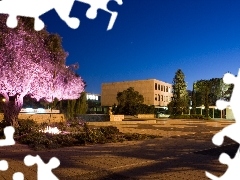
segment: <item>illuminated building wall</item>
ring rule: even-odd
[[[150,105],[154,105],[156,108],[161,107],[166,107],[169,102],[171,101],[172,95],[172,84],[167,83],[159,80],[153,79],[150,79],[146,80],[126,81],[121,82],[105,83],[102,84],[101,91],[101,97],[102,97],[101,101],[101,105],[104,106],[112,106],[113,104],[117,104],[117,93],[125,90],[130,87],[133,87],[135,91],[138,91],[144,98],[144,104]]]

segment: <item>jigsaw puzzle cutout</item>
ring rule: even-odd
[[[80,24],[80,20],[75,17],[69,17],[72,8],[75,0],[60,0],[62,1],[54,0],[0,0],[0,14],[8,14],[9,16],[6,23],[9,28],[13,28],[17,27],[18,23],[17,16],[29,17],[34,18],[34,28],[37,32],[43,29],[45,25],[43,21],[39,17],[54,8],[58,15],[69,27],[73,29],[77,29]],[[88,4],[90,5],[90,8],[87,10],[86,15],[89,19],[95,19],[97,16],[97,11],[100,9],[105,11],[111,14],[111,16],[107,30],[111,30],[116,20],[118,13],[113,11],[111,11],[107,8],[107,4],[108,4],[110,0],[76,0],[76,1]],[[115,0],[119,5],[123,4],[122,0]]]
[[[55,157],[52,157],[49,161],[48,163],[44,163],[42,159],[38,155],[36,156],[27,155],[24,159],[24,164],[27,166],[33,166],[31,165],[37,164],[37,179],[40,180],[45,180],[47,176],[47,179],[55,180],[59,180],[58,179],[52,172],[52,168],[53,169],[57,168],[60,164],[60,160]],[[9,126],[4,128],[4,134],[6,138],[5,140],[0,140],[0,142],[1,146],[7,146],[15,144],[13,137],[15,130],[12,126]],[[5,160],[1,160],[0,163],[0,171],[6,171],[9,167],[8,162]],[[13,175],[13,180],[24,180],[24,177],[23,173],[19,172],[15,172]]]
[[[53,169],[57,168],[60,164],[60,162],[56,157],[52,157],[46,165],[41,158],[38,155],[34,157],[35,156],[27,155],[24,159],[24,161],[25,165],[30,166],[37,164],[38,166],[38,175],[37,173],[38,180],[45,180],[47,176],[47,178],[53,180],[58,180],[58,178],[52,173],[52,169]]]
[[[235,141],[239,144],[240,144],[240,138],[239,134],[240,128],[240,111],[238,105],[240,102],[240,94],[239,96],[240,88],[240,68],[237,76],[236,78],[233,74],[227,73],[225,74],[223,78],[224,83],[229,84],[234,84],[234,88],[229,102],[222,100],[218,100],[216,103],[218,109],[222,110],[228,107],[230,107],[231,108],[234,115],[235,121],[236,122],[232,124],[228,126],[227,126],[213,136],[212,141],[214,145],[220,146],[223,144],[225,135],[226,136]],[[220,163],[228,165],[228,169],[227,170],[221,177],[217,177],[209,172],[205,172],[206,176],[211,179],[214,180],[228,180],[239,179],[240,175],[239,167],[240,163],[240,147],[232,160],[230,156],[225,153],[222,153],[219,158]]]
[[[5,139],[0,139],[0,146],[7,146],[14,145],[15,143],[15,141],[13,137],[14,135],[15,130],[12,126],[8,126],[4,128],[4,131]]]

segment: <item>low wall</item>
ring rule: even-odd
[[[78,115],[77,118],[83,120],[87,122],[103,122],[110,121],[110,116],[106,114],[84,114],[82,115]]]
[[[124,119],[124,115],[110,115],[110,121],[122,121]]]
[[[143,119],[151,118],[155,118],[154,114],[139,114],[138,113],[137,118],[145,118]]]
[[[20,119],[31,119],[37,122],[37,123],[48,122],[61,122],[65,121],[65,119],[64,114],[32,114],[20,113],[18,117]],[[3,116],[4,117],[3,113],[0,113],[0,120],[3,120]]]
[[[157,118],[158,116],[158,118],[163,117],[167,118],[171,115],[163,114],[158,114]]]

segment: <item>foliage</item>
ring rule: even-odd
[[[49,104],[48,105],[53,109],[58,109],[65,115],[67,119],[71,119],[75,118],[78,114],[86,114],[88,106],[87,104],[86,97],[86,92],[83,92],[79,95],[81,96],[77,99],[69,100],[62,100],[60,101],[55,98],[53,102]]]
[[[152,104],[151,106],[144,104],[141,104],[137,105],[137,109],[136,107],[137,111],[137,114],[154,114],[155,108]]]
[[[174,119],[204,119],[206,118],[202,115],[198,114],[194,114],[188,115],[189,114],[184,114],[182,115],[170,115],[169,118]]]
[[[2,94],[6,100],[4,104],[4,118],[9,124],[18,127],[17,117],[23,105],[23,97],[29,95],[38,101],[42,98],[49,102],[56,98],[60,100],[63,99],[77,99],[82,91],[84,90],[84,84],[82,79],[76,76],[75,72],[68,66],[65,65],[65,60],[68,54],[62,49],[61,40],[58,35],[48,33],[45,29],[38,32],[33,29],[33,19],[21,17],[18,17],[18,27],[13,29],[8,28],[6,25],[6,15],[0,15],[0,29],[1,27],[0,36],[0,77],[1,75],[0,84],[0,94]]]
[[[152,139],[157,137],[153,135],[142,134],[136,133],[135,133],[125,133],[123,136],[123,138],[129,141],[137,140]]]
[[[80,98],[79,97],[76,101],[75,112],[76,115],[82,114],[86,114],[87,110],[88,110],[88,106],[87,101],[86,92],[82,92]]]
[[[170,111],[171,114],[178,115],[182,114],[187,112],[189,107],[189,99],[187,91],[187,86],[185,80],[185,76],[181,69],[178,69],[173,79],[173,86],[172,84],[173,92],[173,99],[171,103],[169,103],[168,107]]]
[[[224,83],[222,78],[213,78],[209,80],[200,80],[194,83],[194,92],[195,96],[193,100],[196,102],[195,105],[197,107],[204,105],[205,109],[205,118],[208,118],[209,116],[209,106],[215,106],[216,101],[219,99],[223,99],[228,100],[230,99],[233,87],[232,85],[228,85]]]
[[[25,134],[37,131],[39,126],[38,126],[37,122],[31,119],[19,119],[18,121],[19,125],[16,129],[15,127],[15,135],[20,136],[24,134]]]
[[[52,134],[39,132],[39,128],[40,130],[50,124],[45,123],[38,126],[38,128],[35,128],[35,122],[31,120],[24,121],[24,119],[21,124],[21,135],[14,138],[20,143],[26,144],[33,149],[36,150],[52,149],[56,148],[72,146],[81,145],[101,143],[120,142],[127,140],[142,140],[150,138],[155,138],[159,136],[134,133],[134,134],[129,133],[125,134],[121,133],[116,127],[112,126],[107,126],[95,128],[91,128],[85,123],[78,121],[73,121],[65,123],[54,123],[55,126],[68,131],[71,133],[59,134]]]
[[[193,88],[191,96],[192,108],[192,114],[196,114],[196,94],[195,87],[195,83],[193,83]]]
[[[147,105],[143,104],[144,100],[143,95],[142,95],[137,91],[135,91],[133,87],[130,87],[122,92],[118,92],[117,95],[117,99],[118,103],[116,107],[116,105],[113,105],[113,110],[114,114],[119,114],[132,115],[136,115],[140,113],[142,114],[152,112],[152,107],[148,107]]]

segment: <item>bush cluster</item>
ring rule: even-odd
[[[187,115],[189,114],[184,114],[182,115],[170,115],[169,118],[174,119],[206,119],[204,115],[196,114]],[[207,119],[209,119],[208,117]]]
[[[14,137],[17,142],[28,145],[30,147],[35,150],[53,149],[62,147],[66,147],[79,145],[94,144],[99,143],[103,144],[104,143],[119,142],[135,140],[142,140],[150,138],[156,138],[157,136],[142,134],[136,134],[138,133],[130,134],[131,133],[125,134],[119,132],[118,128],[113,126],[107,126],[96,128],[90,128],[87,123],[79,122],[71,121],[73,122],[61,123],[63,122],[51,124],[47,123],[37,124],[35,121],[27,119],[28,120],[19,120],[19,127],[15,129]],[[58,134],[43,133],[41,130],[48,126],[56,127],[64,133]],[[0,134],[6,126],[4,122],[0,122]]]

